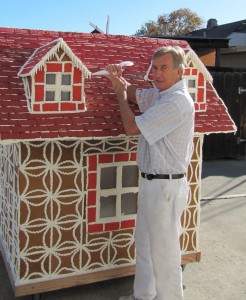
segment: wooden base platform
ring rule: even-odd
[[[2,248],[2,254],[7,271],[16,297],[22,296],[29,295],[39,294],[44,292],[62,289],[101,281],[133,275],[134,275],[135,271],[135,265],[124,267],[115,268],[102,271],[95,272],[69,276],[57,279],[46,279],[33,281],[29,283],[23,283],[19,284],[15,282],[9,269],[9,267],[6,261],[4,253]],[[194,262],[199,262],[201,258],[201,252],[196,252],[182,255],[182,265]]]

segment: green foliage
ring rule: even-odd
[[[149,21],[142,25],[140,30],[137,31],[135,35],[138,36],[166,36],[175,37],[182,36],[192,31],[202,28],[204,25],[204,21],[194,12],[187,8],[182,8],[172,12],[168,14],[159,15],[157,21]]]

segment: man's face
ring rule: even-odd
[[[154,86],[161,91],[167,90],[181,79],[181,70],[180,68],[174,69],[173,60],[172,54],[168,53],[165,54],[160,56],[154,59],[152,63],[153,81]]]

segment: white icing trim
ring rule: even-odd
[[[203,74],[204,78],[208,81],[213,82],[213,79],[211,75],[208,71],[207,69],[200,59],[192,49],[191,50],[190,48],[185,57],[186,57],[186,63],[187,67],[189,65],[189,61],[191,60],[195,67]]]
[[[18,76],[23,77],[30,76],[35,73],[39,70],[45,65],[46,61],[50,60],[50,59],[60,48],[64,50],[65,53],[69,56],[76,67],[81,70],[84,75],[87,79],[91,77],[91,73],[81,61],[73,52],[67,44],[62,38],[59,38],[55,40],[36,49],[26,62],[21,68],[19,72],[18,71]],[[33,58],[36,54],[39,51],[43,48],[56,43],[58,43],[47,52],[36,65],[32,68],[30,72],[26,74],[21,74],[26,66]]]
[[[226,110],[228,116],[233,124],[234,131],[230,131],[230,132],[234,132],[236,135],[237,127],[234,122],[230,115],[227,107],[222,99],[221,99],[216,90],[212,84],[212,82],[210,85],[218,99],[219,99]],[[218,133],[217,131],[216,133]]]
[[[15,139],[1,140],[0,138],[0,145],[7,145],[15,143],[24,142],[29,142],[38,141],[36,142],[45,141],[55,141],[74,140],[88,140],[88,137],[58,137],[54,138],[44,138],[24,139],[19,139],[13,140]],[[199,132],[194,136],[205,135],[221,133],[235,133],[236,135],[237,128],[234,124],[233,127],[236,129],[234,130],[227,130],[215,132],[213,131],[204,132],[200,133]],[[124,137],[125,139],[126,135],[125,134],[121,134],[117,136],[107,136],[103,137],[104,140],[105,139],[111,138],[116,139]],[[92,140],[102,140],[102,138],[102,137],[91,137]],[[232,120],[233,124],[235,123]]]
[[[130,193],[137,194],[139,189],[140,181],[141,176],[139,172],[138,182],[136,186],[131,186],[123,187],[122,177],[123,175],[123,170],[124,166],[137,166],[136,161],[126,161],[122,160],[124,161],[120,161],[109,163],[98,163],[97,168],[97,190],[96,219],[96,223],[100,223],[119,222],[119,220],[129,220],[136,219],[136,214],[128,214],[122,215],[121,205],[122,201],[121,196],[126,193]],[[101,197],[107,197],[110,196],[116,196],[116,208],[115,215],[110,217],[100,217],[101,205]],[[116,186],[113,188],[101,188],[101,177],[102,169],[108,168],[111,167],[116,167]],[[126,153],[125,151],[122,153]]]
[[[23,82],[24,84],[24,88],[27,101],[27,104],[29,112],[33,111],[32,110],[31,105],[31,93],[29,84],[28,79],[27,77],[22,77]]]
[[[67,141],[76,140],[81,140],[83,141],[88,140],[88,137],[58,137],[54,138],[43,138],[25,139],[19,139],[13,140],[15,139],[1,140],[0,138],[0,145],[7,145],[15,143],[26,142],[35,142],[54,141],[60,141],[69,140]],[[90,139],[94,140],[111,139],[111,138],[114,139],[122,138],[122,137],[126,138],[126,135],[122,134],[121,134],[117,136],[106,136],[102,138],[103,137],[93,137]]]

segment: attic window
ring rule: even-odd
[[[205,111],[206,109],[206,82],[212,80],[211,76],[210,75],[195,53],[191,50],[187,53],[186,61],[187,59],[187,65],[185,69],[184,76],[188,90],[188,91],[194,102],[195,110],[198,111]]]
[[[195,88],[196,86],[196,80],[194,79],[189,79],[188,82],[188,88]]]
[[[43,113],[85,111],[84,79],[89,77],[91,73],[77,56],[76,56],[63,39],[59,38],[36,49],[26,62],[18,73],[23,79],[25,91],[30,112],[35,113]]]
[[[53,73],[46,73],[45,96],[45,101],[71,101],[72,90],[71,79],[71,74]]]
[[[187,84],[189,93],[193,100],[195,102],[197,98],[197,78],[194,76],[195,77],[191,76],[187,79]]]

